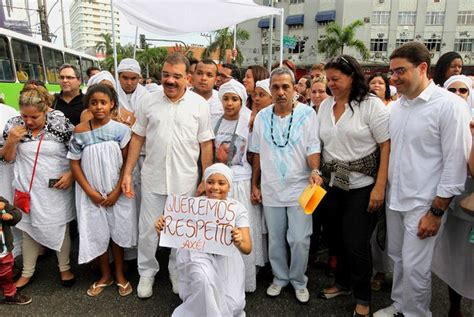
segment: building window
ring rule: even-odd
[[[382,39],[376,38],[378,39],[371,39],[370,46],[370,51],[375,52],[383,52],[387,51],[388,41],[388,39]]]
[[[375,25],[388,25],[390,20],[390,12],[388,11],[374,11],[372,14],[372,24]]]
[[[444,23],[444,12],[428,12],[426,13],[426,17],[425,24],[428,25],[443,25]]]
[[[415,25],[416,17],[416,11],[402,11],[398,13],[398,24],[401,25]]]
[[[304,3],[304,0],[290,0],[290,4],[295,4]]]
[[[454,47],[454,51],[463,52],[472,52],[472,51],[474,47],[474,39],[455,39]]]
[[[396,48],[397,48],[405,43],[413,41],[413,39],[396,39]]]
[[[441,39],[425,39],[424,41],[424,45],[429,49],[427,50],[434,51],[440,51],[441,45]]]
[[[459,11],[458,14],[457,24],[460,25],[473,25],[474,23],[474,11]]]

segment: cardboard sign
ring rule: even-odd
[[[160,236],[160,246],[185,249],[222,255],[230,255],[236,251],[232,241],[231,232],[235,224],[237,203],[231,201],[208,199],[205,197],[189,197],[173,195],[169,195],[166,202],[164,211],[165,225]]]

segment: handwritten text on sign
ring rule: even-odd
[[[169,195],[166,202],[164,213],[165,221],[165,225],[160,238],[160,246],[176,248],[181,248],[209,253],[224,255],[230,255],[235,251],[231,236],[231,231],[235,225],[235,221],[237,204],[232,201],[208,199],[205,197],[187,197],[183,196]]]

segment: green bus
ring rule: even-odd
[[[55,93],[60,91],[59,80],[59,68],[65,63],[74,65],[81,71],[83,83],[86,76],[86,70],[91,66],[99,66],[99,61],[95,57],[38,39],[33,38],[17,32],[2,28],[0,28],[0,96],[2,96],[6,104],[18,109],[18,96],[25,82],[30,79],[41,80],[45,83],[50,93]]]

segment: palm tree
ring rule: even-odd
[[[113,55],[113,43],[111,34],[107,33],[101,33],[100,36],[104,39],[96,44],[96,49],[97,51],[102,50],[105,52],[105,56],[107,57],[111,55]]]
[[[350,24],[345,27],[343,27],[338,24],[334,22],[328,24],[325,30],[326,32],[326,37],[319,43],[318,48],[319,52],[325,53],[327,58],[333,57],[344,53],[344,47],[353,47],[362,55],[363,59],[367,59],[369,56],[369,52],[367,48],[363,42],[355,38],[356,30],[364,25],[364,22],[361,20],[356,20]]]
[[[209,58],[214,52],[218,52],[219,61],[224,63],[225,59],[226,50],[232,50],[234,44],[233,35],[233,31],[228,28],[224,28],[216,32],[214,41],[203,51],[201,58]],[[238,28],[237,31],[237,42],[244,42],[246,41],[251,37],[248,31]],[[244,59],[238,47],[236,47],[238,53],[237,58],[237,62],[240,66]]]
[[[137,52],[137,59],[140,64],[142,68],[146,70],[146,77],[150,77],[150,75],[156,76],[160,73],[162,65],[168,53],[167,48],[162,48],[156,47],[154,48],[148,48],[140,52]]]

